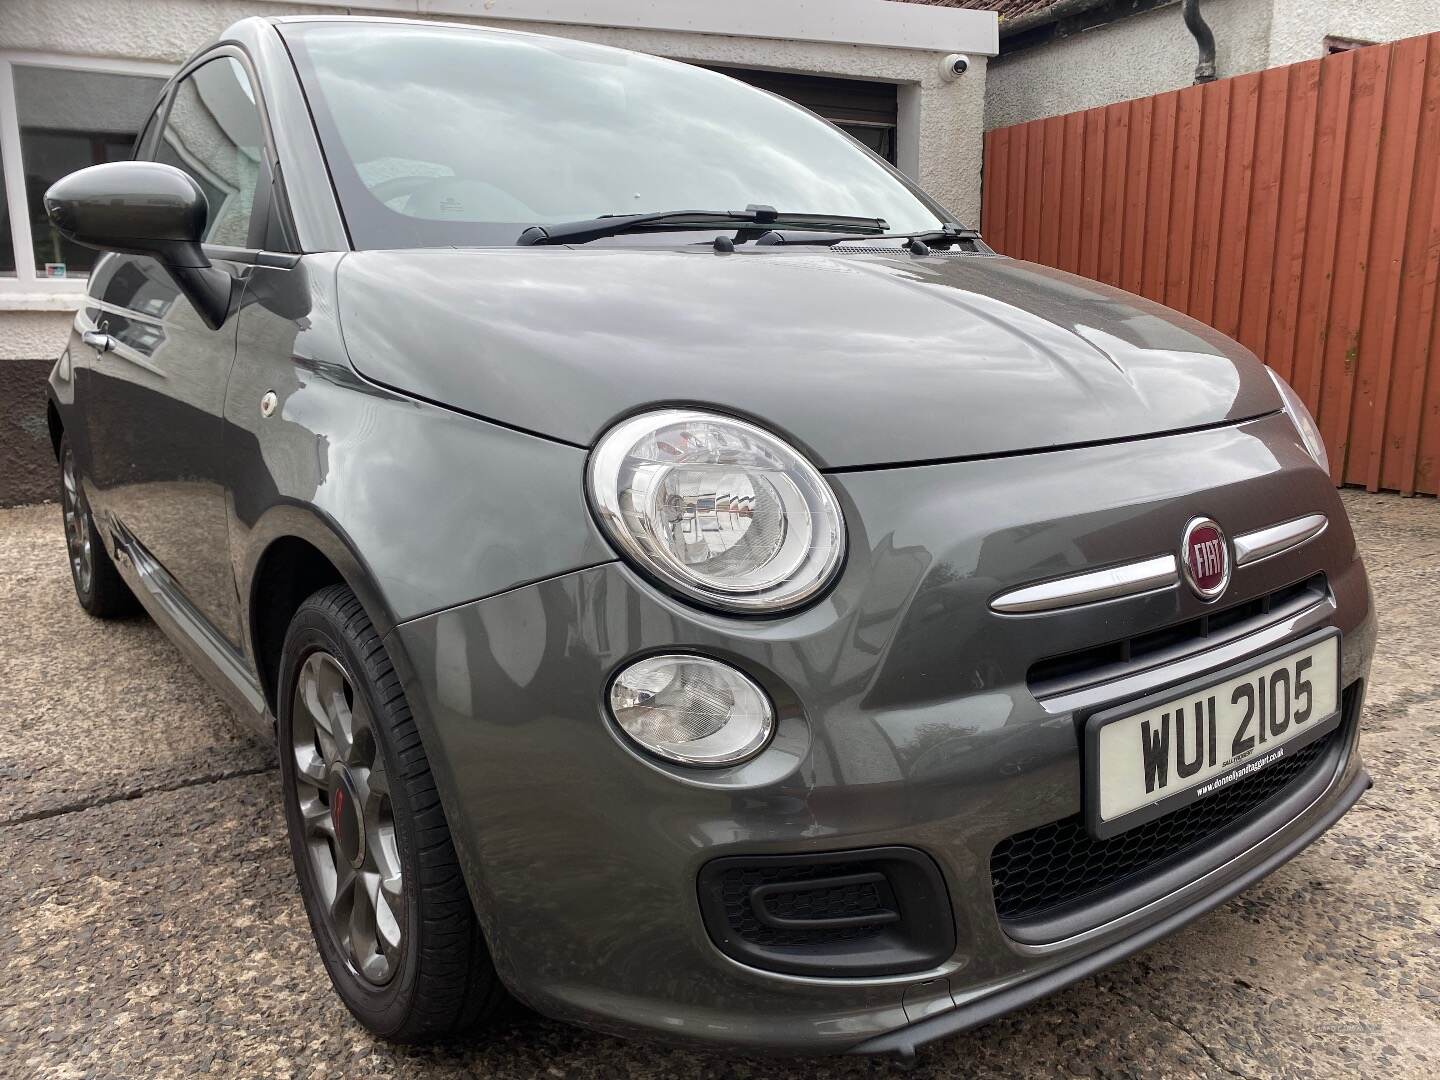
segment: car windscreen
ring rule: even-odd
[[[848,135],[798,106],[713,71],[636,53],[551,37],[454,27],[316,21],[284,24],[283,33],[295,59],[353,243],[359,248],[509,245],[530,225],[668,210],[741,210],[752,204],[771,206],[782,214],[821,214],[881,218],[895,231],[935,230],[949,215]]]

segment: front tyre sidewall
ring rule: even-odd
[[[302,609],[285,641],[280,680],[278,739],[284,803],[292,856],[312,930],[331,981],[344,1002],[369,1029],[382,1036],[399,1031],[409,1018],[417,980],[420,924],[419,875],[415,855],[419,841],[414,832],[414,815],[385,720],[389,713],[376,698],[361,656],[315,612]],[[360,975],[323,912],[326,906],[315,881],[300,811],[292,737],[293,701],[299,674],[307,657],[320,649],[339,659],[350,677],[354,694],[362,696],[372,718],[373,735],[391,781],[390,799],[403,878],[405,906],[399,967],[385,984],[377,986]]]

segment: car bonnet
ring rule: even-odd
[[[1040,265],[986,255],[910,255],[795,246],[716,253],[706,244],[680,248],[626,247],[373,251],[350,254],[339,268],[340,315],[350,359],[363,376],[393,389],[553,439],[588,447],[617,419],[650,406],[684,403],[753,418],[805,449],[820,467],[834,469],[989,456],[1114,441],[1233,422],[1279,409],[1279,396],[1254,355],[1205,325],[1142,298]]]

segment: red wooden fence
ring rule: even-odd
[[[988,132],[985,142],[983,232],[996,250],[1096,278],[1178,308],[1238,339],[1288,379],[1315,412],[1329,449],[1335,481],[1412,493],[1440,494],[1440,80],[1440,33]]]

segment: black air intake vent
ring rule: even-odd
[[[705,865],[699,879],[701,910],[712,938],[724,953],[752,966],[784,972],[840,976],[876,975],[921,970],[938,964],[954,950],[954,932],[948,897],[937,867],[925,854],[904,847],[807,855],[722,858]]]

